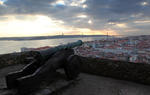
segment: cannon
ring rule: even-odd
[[[83,43],[80,39],[79,41],[71,43],[69,43],[65,45],[61,45],[51,48],[43,50],[35,51],[28,52],[34,55],[32,61],[27,64],[24,68],[19,71],[9,73],[6,77],[5,76],[6,80],[7,88],[10,89],[15,88],[20,89],[20,91],[21,93],[25,91],[28,92],[28,90],[34,87],[44,79],[48,78],[52,78],[54,73],[55,73],[57,69],[62,68],[63,68],[68,79],[70,80],[74,79],[78,76],[79,72],[79,68],[78,64],[75,64],[69,63],[74,54],[74,52],[72,48],[82,45]]]

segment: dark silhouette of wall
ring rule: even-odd
[[[81,69],[82,72],[92,74],[103,76],[115,78],[123,80],[127,80],[136,82],[146,84],[150,84],[150,66],[149,64],[139,63],[134,63],[122,61],[118,61],[103,59],[93,58],[89,58],[78,56],[79,57],[81,61],[80,65]]]

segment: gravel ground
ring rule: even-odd
[[[150,86],[141,84],[139,84],[131,82],[109,78],[97,76],[85,74],[81,73],[83,74],[80,74],[79,79],[80,79],[75,85],[71,86],[63,91],[61,91],[60,95],[150,95]],[[14,65],[16,66],[11,66],[1,69],[0,70],[0,89],[6,88],[5,79],[5,75],[9,73],[10,72],[15,71],[20,69],[25,65]],[[1,92],[0,95],[2,95]]]

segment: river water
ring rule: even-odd
[[[52,39],[36,40],[32,40],[16,41],[0,41],[0,54],[10,53],[15,52],[20,52],[20,50],[22,47],[33,48],[47,46],[56,46],[61,44],[65,44],[70,42],[74,42],[78,40],[86,41],[99,40],[107,38],[105,37],[82,37],[84,38],[80,37],[82,38],[66,38]]]

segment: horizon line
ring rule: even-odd
[[[42,36],[44,35],[39,36],[33,35],[35,36],[14,36],[0,37],[1,38],[19,38],[32,37],[45,37],[49,36],[47,37],[60,36],[108,36],[106,35],[100,35],[102,34],[98,35],[85,35],[79,34],[81,35],[46,35]],[[144,35],[107,35],[110,36],[146,36]],[[150,34],[149,33],[149,35],[150,35]]]

